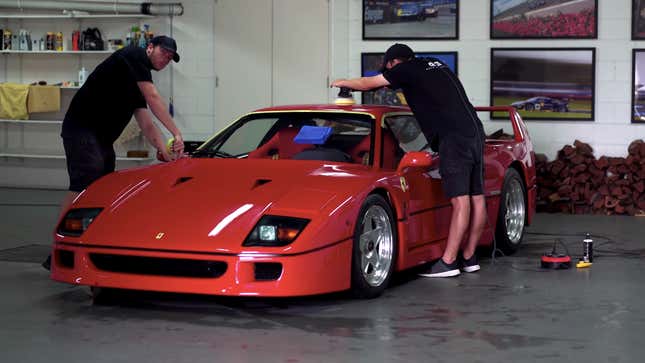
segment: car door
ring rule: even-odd
[[[407,212],[409,229],[408,252],[412,252],[416,249],[423,248],[434,243],[442,242],[447,238],[450,221],[451,207],[449,200],[444,195],[439,172],[439,156],[436,152],[432,154],[435,161],[427,171],[414,168],[403,170],[400,176],[402,187],[407,189],[409,199]],[[384,126],[391,132],[399,146],[404,152],[417,151],[427,151],[432,153],[429,143],[412,114],[389,114],[384,117]]]

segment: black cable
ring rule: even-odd
[[[594,257],[607,258],[645,258],[645,251],[632,251],[616,247],[619,243],[614,238],[603,235],[584,232],[569,233],[525,232],[525,235],[553,237],[554,246],[558,243],[562,245],[566,251],[567,255],[571,256],[567,244],[576,244],[581,242],[580,238],[584,238],[588,234],[595,241]],[[524,272],[548,272],[552,269],[534,268],[523,268],[516,266],[513,261],[502,261],[502,263],[496,263],[495,257],[498,251],[503,257],[507,257],[502,251],[496,248],[496,242],[493,238],[492,264],[511,269]],[[546,239],[530,239],[524,241],[539,242],[551,242],[552,240],[548,238]],[[603,249],[602,246],[612,246],[612,249]],[[576,238],[576,241],[563,241],[571,238]],[[504,262],[510,262],[509,266]]]

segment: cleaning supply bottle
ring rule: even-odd
[[[588,232],[583,240],[583,260],[586,262],[593,262],[593,241],[589,233]]]
[[[87,73],[86,75],[86,70],[83,66],[80,71],[79,70],[78,79],[79,87],[83,85],[86,79]]]

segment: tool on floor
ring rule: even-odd
[[[566,254],[556,253],[557,242],[561,243],[566,249],[566,245],[564,245],[558,238],[554,242],[552,250],[550,253],[544,253],[541,258],[541,267],[551,269],[566,269],[570,268],[571,262],[571,258],[567,250]]]
[[[579,261],[576,265],[577,268],[581,268],[590,267],[593,261],[593,240],[588,232],[583,240],[583,254]]]

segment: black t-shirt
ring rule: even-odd
[[[74,136],[77,129],[85,129],[94,132],[101,143],[106,144],[112,144],[120,135],[130,120],[136,108],[147,108],[145,99],[138,86],[137,82],[143,81],[152,82],[151,72],[152,66],[144,48],[130,46],[116,51],[96,67],[73,98],[65,116],[62,129],[62,137]]]
[[[440,138],[457,135],[468,137],[473,137],[483,131],[483,127],[459,80],[446,64],[435,58],[414,59],[399,64],[388,70],[384,71],[383,75],[390,84],[390,88],[402,90],[408,104],[412,110],[428,140],[436,136]]]

